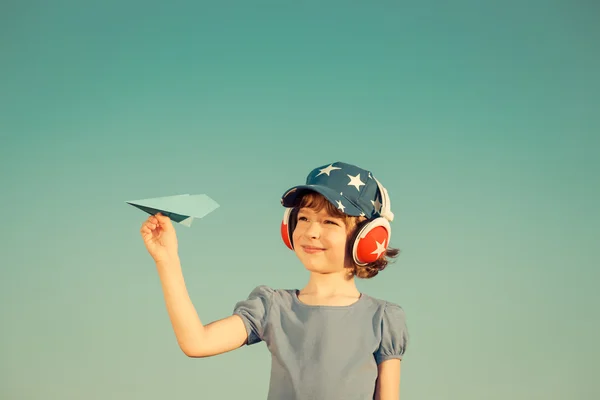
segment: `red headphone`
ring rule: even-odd
[[[384,257],[391,238],[391,227],[389,222],[393,221],[394,215],[390,209],[390,200],[386,189],[375,179],[379,187],[382,199],[380,217],[365,221],[357,227],[356,233],[351,240],[352,255],[355,263],[362,266],[366,265]],[[292,236],[296,224],[297,208],[286,208],[283,217],[280,228],[280,232],[284,243],[289,249],[294,250]]]

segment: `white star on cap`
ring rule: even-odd
[[[348,183],[349,187],[350,185],[355,186],[358,191],[360,191],[360,187],[361,185],[365,185],[365,183],[360,180],[360,173],[355,176],[347,175],[350,179],[350,182]]]
[[[382,204],[380,203],[378,199],[376,199],[376,201],[371,200],[371,202],[375,208],[378,213],[380,213]]]
[[[343,213],[345,209],[345,207],[339,199],[338,201],[336,201],[338,205],[338,209],[340,209]]]
[[[377,254],[377,258],[378,257],[385,251],[385,245],[384,247],[385,241],[385,239],[382,243],[376,242],[377,249],[372,252],[371,254]]]
[[[318,176],[322,174],[326,174],[326,175],[330,176],[330,172],[337,169],[342,169],[338,167],[333,167],[333,166],[331,163],[328,167],[318,170],[321,172],[316,176]]]

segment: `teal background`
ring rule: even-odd
[[[0,223],[0,398],[5,399],[253,399],[266,399],[271,361],[264,343],[207,359],[188,359],[178,348],[165,310],[159,279],[138,233],[146,215],[124,201],[182,193],[206,193],[221,207],[190,227],[177,226],[184,272],[190,295],[204,324],[231,314],[234,304],[259,284],[287,288],[303,287],[308,274],[279,238],[280,196],[288,187],[302,182],[313,167],[340,160],[371,169],[388,189],[396,217],[392,245],[403,250],[399,260],[373,280],[357,282],[363,292],[401,304],[407,313],[411,341],[402,369],[401,399],[520,400],[598,399],[599,263],[600,81],[600,6],[594,1],[411,2],[305,1],[146,2],[129,0],[91,1],[15,2],[0,3]]]

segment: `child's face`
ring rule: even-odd
[[[346,226],[344,220],[332,216],[324,209],[318,212],[308,208],[300,208],[297,218],[297,224],[293,232],[294,251],[307,269],[312,272],[323,273],[339,272],[344,270],[344,264],[346,253],[346,245],[347,235]]]

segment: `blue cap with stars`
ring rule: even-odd
[[[281,202],[284,207],[294,207],[298,205],[301,198],[307,191],[313,191],[321,194],[339,210],[349,216],[363,216],[369,219],[383,217],[389,221],[393,220],[394,216],[390,208],[390,201],[387,191],[374,176],[371,172],[354,165],[342,162],[335,162],[331,164],[321,166],[312,170],[306,178],[306,184],[295,186],[286,191],[282,197]]]

